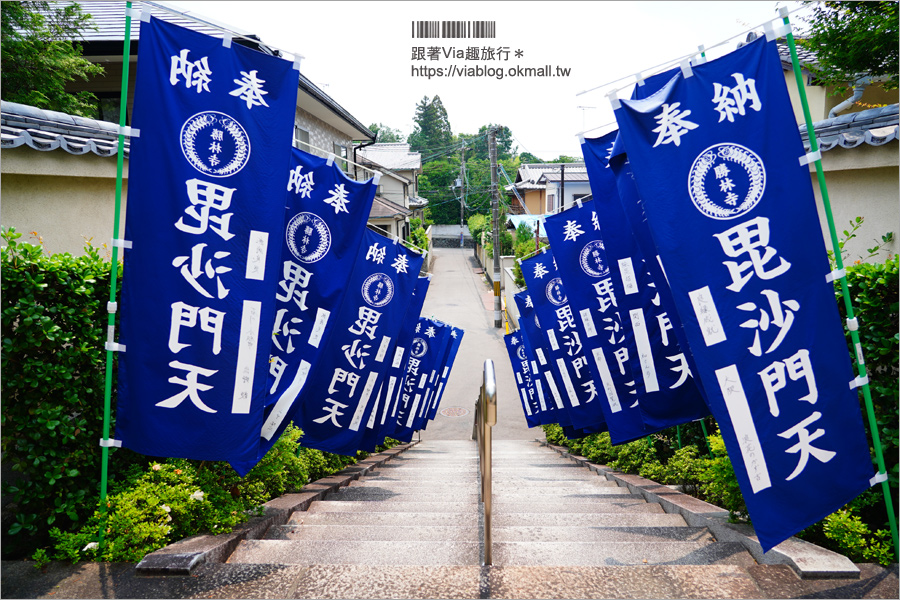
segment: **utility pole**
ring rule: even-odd
[[[462,149],[461,180],[460,218],[460,248],[464,248],[464,229],[465,225],[464,214],[465,200],[466,178],[465,172],[466,166],[465,155],[466,149],[465,144]]]
[[[566,210],[565,193],[565,162],[561,166],[560,196],[560,205],[562,210]]]
[[[489,153],[491,169],[492,226],[493,230],[493,275],[494,297],[494,324],[497,329],[502,327],[500,287],[500,257],[499,212],[498,165],[496,142],[496,128],[491,128],[489,135]]]

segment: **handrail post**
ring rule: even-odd
[[[480,447],[481,493],[484,506],[484,565],[492,565],[492,540],[491,527],[492,505],[492,427],[497,423],[497,411],[496,382],[494,366],[492,359],[486,359],[484,363],[483,383],[479,400],[478,413],[480,436]]]

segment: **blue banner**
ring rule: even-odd
[[[690,353],[683,350],[676,335],[676,328],[682,328],[677,313],[670,314],[662,305],[661,297],[665,293],[671,296],[666,279],[657,280],[651,274],[620,200],[614,174],[607,163],[617,132],[597,139],[585,140],[582,148],[591,185],[593,200],[590,204],[596,213],[608,261],[609,270],[618,301],[623,326],[629,331],[632,370],[640,385],[640,414],[649,431],[658,430],[699,419],[710,413],[692,374]],[[570,269],[578,277],[580,270]],[[655,261],[655,252],[650,258]]]
[[[142,134],[132,142],[125,238],[133,244],[124,254],[120,343],[126,347],[119,357],[116,435],[123,446],[144,454],[208,460],[255,460],[265,401],[271,324],[274,320],[284,217],[283,173],[288,169],[299,76],[290,62],[235,44],[226,49],[220,40],[152,18],[141,24],[133,124]]]
[[[461,344],[464,334],[464,330],[451,326],[449,346],[443,364],[437,390],[434,397],[433,407],[430,413],[429,420],[434,420],[442,398],[450,374]]]
[[[340,454],[353,454],[359,449],[367,423],[377,402],[381,385],[393,358],[396,345],[424,257],[366,228],[342,306],[335,316],[334,331],[316,369],[308,374],[298,425],[303,429],[302,446]]]
[[[451,328],[440,322],[420,316],[414,333],[398,408],[397,427],[394,438],[407,443],[414,432],[421,429],[426,419],[426,410],[430,405],[431,395],[434,390],[433,384],[437,374],[438,363],[443,358]]]
[[[550,369],[547,373],[547,381],[555,396],[559,395],[575,429],[591,432],[603,431],[607,429],[604,413],[603,389],[593,377],[583,342],[586,336],[579,327],[557,268],[553,253],[546,248],[541,252],[521,262],[521,270],[545,340]]]
[[[370,418],[363,441],[363,449],[372,452],[376,446],[382,443],[386,437],[392,437],[396,428],[397,418],[397,407],[405,374],[405,367],[410,355],[410,347],[430,283],[430,275],[426,277],[419,277],[416,284],[413,295],[405,315],[390,368],[382,385],[379,395],[380,414],[379,421],[375,422]]]
[[[643,100],[623,100],[615,113],[648,220],[712,410],[720,426],[760,543],[765,551],[847,503],[869,487],[873,471],[845,339],[838,315],[808,169],[775,42],[759,39],[720,59],[694,67],[690,78],[678,73],[656,93]]]
[[[534,378],[534,384],[540,409],[538,416],[540,425],[556,423],[564,427],[571,427],[571,422],[564,410],[561,396],[552,394],[555,389],[549,386],[546,374],[550,367],[548,362],[542,334],[530,295],[527,290],[515,294],[514,298],[519,316],[518,324],[522,342],[531,367]]]
[[[526,422],[529,428],[540,425],[540,411],[534,379],[532,373],[531,365],[525,344],[523,342],[523,335],[521,330],[506,334],[504,338],[515,380],[517,389],[525,416]]]

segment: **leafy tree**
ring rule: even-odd
[[[446,110],[438,95],[431,99],[426,96],[417,104],[414,120],[416,126],[408,139],[412,151],[421,153],[425,162],[433,155],[449,150],[453,143],[453,136]]]
[[[552,163],[576,163],[583,162],[583,160],[578,158],[565,155],[561,155],[556,158],[547,162]]]
[[[810,27],[809,34],[800,42],[815,53],[819,64],[810,66],[814,75],[825,85],[835,86],[837,93],[844,93],[860,76],[884,77],[883,87],[887,90],[896,89],[900,80],[898,60],[898,2],[891,1],[829,1],[803,2],[812,7],[811,15],[805,19]]]
[[[508,127],[489,124],[480,127],[477,134],[459,134],[460,141],[467,140],[467,157],[485,160],[489,160],[489,154],[488,135],[491,128],[498,127],[496,138],[497,142],[497,153],[498,159],[512,159],[516,154],[517,147],[513,147],[513,139],[511,131]]]
[[[522,152],[519,156],[521,164],[540,164],[544,162],[543,160],[532,154],[528,152]]]
[[[88,61],[81,55],[80,32],[90,25],[90,15],[83,12],[79,4],[53,5],[45,1],[25,1],[21,2],[1,2],[0,7],[0,33],[2,52],[2,77],[0,95],[5,100],[96,119],[98,112],[97,98],[89,92],[68,93],[65,88],[67,83],[79,79],[86,80],[104,72],[103,68]]]
[[[400,130],[389,127],[381,123],[375,123],[369,126],[369,130],[376,134],[377,142],[382,143],[405,142],[405,137]]]

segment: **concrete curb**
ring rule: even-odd
[[[669,487],[639,476],[622,473],[605,466],[592,463],[587,458],[570,454],[567,448],[553,445],[541,439],[535,439],[538,443],[594,471],[598,474],[629,488],[632,493],[642,494],[647,501],[659,503],[667,513],[677,513],[682,515],[690,527],[707,527],[719,542],[740,542],[759,564],[777,565],[781,564],[789,566],[803,579],[852,578],[857,580],[860,576],[860,569],[845,556],[799,539],[793,536],[764,554],[752,525],[728,523],[729,512]]]
[[[418,443],[413,441],[371,456],[334,474],[307,484],[299,493],[287,494],[271,500],[263,505],[263,515],[255,517],[226,534],[215,535],[203,534],[184,539],[146,555],[135,567],[136,572],[145,575],[189,575],[194,568],[203,563],[225,563],[242,540],[261,539],[270,527],[285,524],[294,511],[306,511],[313,501],[324,499],[325,495],[376,469],[392,458],[400,454]]]

